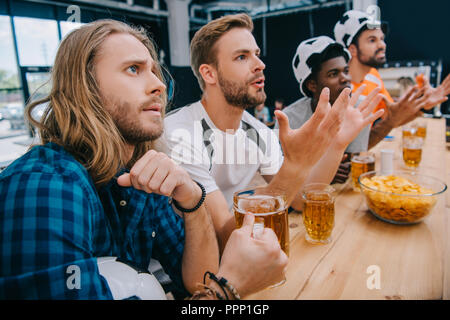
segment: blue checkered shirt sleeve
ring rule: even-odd
[[[24,170],[15,174],[3,176],[0,183],[0,299],[8,298],[19,299],[112,299],[108,286],[104,278],[99,275],[96,258],[92,254],[90,229],[92,211],[88,190],[83,189],[83,184],[77,183],[71,177],[50,173]]]
[[[188,294],[184,287],[180,285],[183,284],[182,275],[182,259],[185,241],[184,222],[173,210],[166,197],[160,197],[161,201],[159,201],[154,212],[160,216],[158,230],[155,237],[155,244],[153,249],[152,256],[160,262],[164,269],[170,276],[179,291]]]

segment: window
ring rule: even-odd
[[[58,33],[57,22],[53,20],[19,17],[14,17],[14,21],[18,45],[19,61],[21,66],[48,66],[52,65],[54,60],[59,43],[59,38]]]
[[[21,119],[20,116],[23,111],[23,96],[19,78],[12,33],[11,25],[11,21],[9,16],[0,15],[0,138],[11,136],[16,128],[16,118],[18,118],[20,123]],[[0,155],[0,163],[2,160],[3,153]]]
[[[67,34],[83,25],[83,23],[82,23],[62,21],[60,22],[61,32],[61,37],[64,38]]]
[[[26,73],[26,81],[27,81],[30,93],[32,96],[33,101],[36,100],[41,99],[45,97],[50,93],[51,89],[50,77],[50,73],[38,72],[34,72],[32,73]]]
[[[12,35],[10,17],[1,15],[0,16],[0,89],[20,88],[20,84],[13,42],[13,37]]]

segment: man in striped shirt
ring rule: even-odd
[[[377,116],[371,112],[378,102],[373,94],[360,104],[360,108],[353,108],[358,98],[358,92],[350,98],[351,88],[346,88],[336,97],[332,97],[330,88],[325,88],[320,92],[316,110],[302,128],[291,129],[286,115],[280,111],[274,112],[280,127],[278,138],[273,131],[250,115],[246,110],[264,102],[266,98],[264,73],[265,65],[260,58],[260,50],[253,35],[253,22],[247,14],[225,16],[210,22],[197,31],[191,42],[191,66],[203,92],[201,100],[176,110],[164,119],[165,131],[162,150],[189,172],[192,177],[204,185],[207,193],[205,203],[211,214],[221,249],[226,245],[229,234],[235,229],[234,217],[229,209],[233,204],[233,193],[247,187],[256,173],[260,174],[268,184],[268,189],[286,195],[286,202],[298,211],[302,206],[301,189],[304,184],[315,182],[331,182],[336,172],[346,147],[359,133],[362,129],[375,120]],[[335,99],[332,107],[328,102]]]
[[[354,10],[346,12],[336,24],[334,30],[335,40],[344,46],[350,51],[352,58],[349,63],[349,71],[352,81],[353,93],[363,84],[367,86],[361,96],[367,96],[370,92],[379,87],[385,99],[379,103],[375,110],[386,109],[383,118],[372,126],[369,142],[369,149],[378,143],[394,128],[410,122],[422,114],[421,109],[428,110],[448,99],[446,95],[450,94],[450,76],[448,76],[438,88],[432,88],[427,81],[422,88],[415,86],[395,103],[386,89],[377,69],[386,62],[386,49],[385,36],[387,32],[387,25],[379,21],[375,21],[366,13]]]

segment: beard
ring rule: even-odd
[[[377,59],[376,56],[376,55],[383,50],[380,50],[376,51],[374,55],[368,58],[364,58],[362,55],[360,50],[358,50],[358,59],[362,64],[375,68],[379,68],[385,64],[386,62],[386,57],[381,58]]]
[[[223,93],[224,97],[228,104],[239,108],[244,110],[255,107],[265,102],[266,98],[266,94],[262,88],[258,90],[256,96],[252,96],[248,91],[249,85],[258,78],[264,75],[261,73],[256,75],[250,80],[243,84],[225,79],[219,69],[218,72],[218,83]]]
[[[129,103],[125,102],[119,102],[114,104],[114,109],[110,114],[118,129],[128,144],[135,145],[139,143],[155,140],[161,136],[163,132],[163,124],[162,117],[157,118],[157,117],[151,119],[152,125],[146,128],[142,124],[139,115],[135,115],[129,111],[133,109]],[[139,106],[138,110],[142,110],[146,106],[150,104],[147,102]],[[162,99],[156,98],[158,99],[151,100],[150,103],[156,102],[160,103]]]

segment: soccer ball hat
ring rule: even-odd
[[[387,23],[375,20],[372,19],[369,15],[364,12],[353,10],[349,11],[345,12],[341,18],[336,24],[334,28],[334,34],[336,41],[342,45],[346,48],[348,48],[359,31],[365,26],[370,29],[380,28],[387,35],[388,28]]]
[[[319,55],[332,46],[342,47],[343,51],[347,55],[347,59],[351,59],[351,56],[347,49],[332,39],[326,36],[320,36],[314,38],[308,39],[300,43],[292,61],[292,65],[295,76],[300,85],[300,90],[303,95],[308,96],[305,91],[304,86],[305,82],[311,74],[314,66],[312,63],[311,57],[315,55]]]

